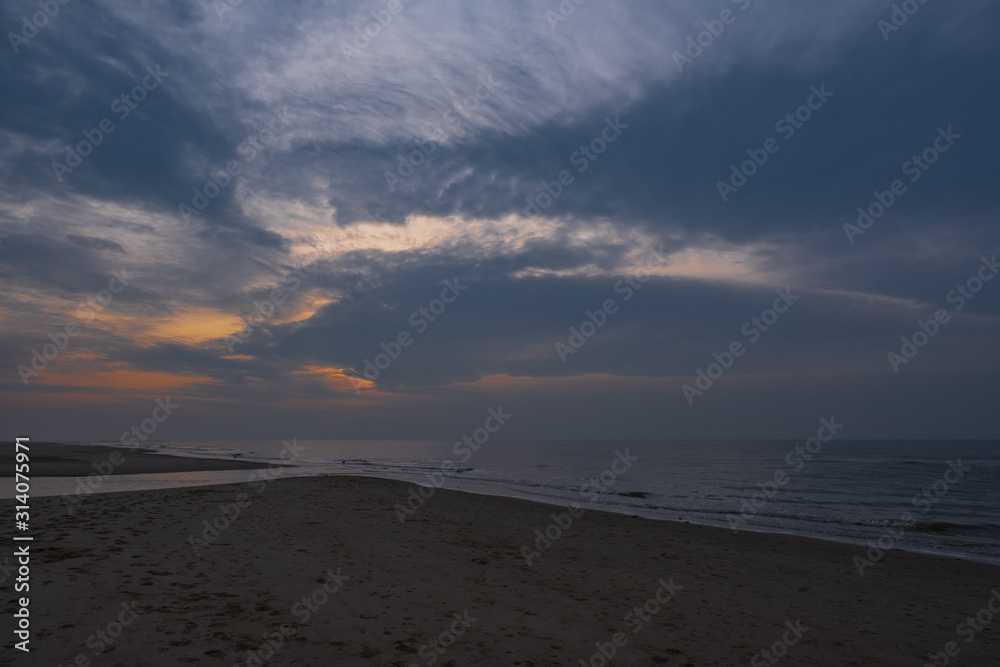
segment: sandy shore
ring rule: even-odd
[[[1000,619],[966,643],[955,627],[984,607],[1000,581],[998,567],[894,551],[860,577],[851,559],[860,548],[796,537],[742,532],[587,511],[528,566],[523,551],[560,509],[530,502],[439,490],[401,525],[393,506],[405,503],[411,485],[387,480],[330,477],[288,479],[239,485],[96,495],[81,506],[75,519],[64,514],[58,498],[33,499],[32,522],[37,527],[31,569],[32,656],[5,649],[2,664],[143,666],[148,665],[478,665],[600,665],[597,643],[616,654],[608,665],[770,665],[759,651],[786,640],[784,665],[919,665],[954,641],[964,665],[1000,664]],[[215,534],[204,527],[214,520],[222,529]]]
[[[202,459],[166,456],[139,449],[130,452],[128,448],[114,448],[86,445],[67,445],[51,443],[31,443],[30,448],[31,477],[46,477],[85,476],[96,471],[111,471],[106,474],[142,474],[262,468],[264,464],[236,460]],[[15,451],[13,447],[5,447],[0,454],[0,475],[14,477]]]

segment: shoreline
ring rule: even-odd
[[[585,512],[601,512],[619,516],[640,518],[652,521],[703,526],[732,532],[722,519],[717,522],[685,518],[677,519],[651,514],[638,514],[641,508],[610,505],[589,505],[585,503],[579,503]],[[785,528],[774,528],[762,526],[745,526],[740,527],[737,532],[747,532],[771,535],[783,535],[864,548],[868,538],[855,538],[847,536],[832,535]],[[948,552],[903,545],[894,546],[891,550],[977,563],[1000,567],[1000,558],[975,554]],[[446,489],[457,492],[521,500],[538,503],[547,506],[566,509],[570,503],[557,501],[543,496],[515,495],[509,492],[505,493],[498,489],[494,492],[487,484],[476,490],[446,485]],[[407,482],[396,478],[370,475],[374,478]]]
[[[394,477],[392,473],[348,471],[304,473],[315,464],[291,465],[269,460],[240,460],[209,456],[183,455],[172,449],[170,454],[159,454],[157,450],[141,449],[130,452],[128,448],[110,444],[69,444],[33,443],[32,476],[37,483],[43,477],[82,477],[98,472],[92,463],[107,461],[113,451],[124,452],[125,463],[112,469],[113,475],[156,475],[170,473],[230,471],[262,469],[270,467],[297,468],[300,473],[294,477],[361,477],[397,481],[420,486],[428,486],[401,474]],[[600,512],[627,517],[637,516],[648,520],[710,527],[730,531],[723,520],[674,519],[647,512],[643,508],[589,503],[533,495],[485,483],[470,483],[453,477],[453,483],[439,488],[475,495],[522,500],[565,510],[574,501],[588,512]],[[856,537],[833,535],[790,528],[742,525],[738,531],[774,535],[785,535],[856,547],[861,551],[867,548],[867,542],[879,536]],[[1000,558],[972,553],[951,552],[927,547],[906,545],[904,537],[903,544],[895,544],[887,551],[899,551],[1000,567]],[[0,470],[6,471],[8,477],[13,477],[13,451],[0,455]],[[245,479],[179,486],[175,488],[200,488],[244,483]],[[93,489],[93,494],[116,493],[131,493],[131,489],[99,489]],[[36,467],[58,471],[54,474],[36,473]],[[39,459],[36,447],[45,450]]]
[[[956,638],[956,625],[985,605],[1000,579],[998,566],[894,550],[860,577],[850,559],[857,551],[846,545],[805,537],[743,531],[593,511],[571,519],[566,511],[539,502],[439,489],[400,524],[394,506],[406,504],[411,484],[382,478],[344,476],[273,480],[264,488],[228,485],[98,494],[72,518],[61,515],[58,497],[33,500],[40,549],[32,613],[38,628],[60,628],[60,632],[35,639],[32,649],[47,664],[70,664],[80,652],[97,659],[86,638],[134,601],[141,613],[114,643],[112,662],[139,665],[209,662],[245,665],[267,635],[284,626],[293,631],[277,648],[273,664],[312,664],[320,659],[338,664],[428,664],[420,655],[465,609],[475,621],[440,657],[440,664],[578,665],[621,631],[628,642],[616,649],[615,665],[746,664],[781,637],[789,622],[808,628],[798,643],[788,646],[789,664],[920,664]],[[970,644],[961,643],[963,664],[987,664],[1000,660],[1000,637],[983,632]],[[629,610],[651,599],[659,601],[635,634]],[[324,601],[305,617],[299,601],[325,585]],[[238,511],[232,508],[242,492],[247,496]],[[222,522],[223,507],[237,513]],[[61,603],[67,596],[80,602],[70,607]]]
[[[266,467],[267,463],[248,461],[203,458],[158,454],[156,450],[103,445],[66,444],[49,442],[32,442],[29,447],[31,478],[54,477],[84,477],[94,472],[103,476],[117,475],[252,469]],[[0,476],[13,479],[15,470],[15,450],[5,448],[0,455]]]

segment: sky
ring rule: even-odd
[[[512,414],[498,438],[808,438],[821,417],[844,423],[843,438],[997,438],[1000,299],[998,210],[1000,7],[996,2],[736,0],[637,2],[554,0],[466,3],[441,0],[124,2],[16,0],[0,9],[6,37],[0,62],[0,419],[8,438],[114,441],[145,419],[145,441],[239,438],[453,439],[479,425],[491,407]]]

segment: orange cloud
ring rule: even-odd
[[[168,341],[189,344],[195,344],[222,337],[242,326],[236,314],[209,308],[189,308],[176,311],[166,318],[148,319],[128,316],[129,324],[135,332],[130,337],[139,342],[147,343]]]
[[[306,366],[300,370],[292,372],[292,375],[319,377],[334,386],[338,391],[348,393],[355,393],[355,388],[365,391],[365,393],[374,388],[375,384],[367,379],[350,377],[343,372],[348,369],[317,366]]]
[[[40,374],[34,382],[42,385],[116,390],[143,393],[155,393],[188,387],[192,385],[217,383],[214,379],[209,377],[182,375],[164,372],[152,372],[118,369],[109,371],[92,371],[73,373],[47,371]]]
[[[284,324],[298,322],[306,320],[310,318],[320,309],[324,306],[333,302],[333,299],[328,298],[319,294],[310,294],[303,297],[294,310],[282,316],[273,318],[274,324]]]

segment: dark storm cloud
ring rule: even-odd
[[[65,237],[71,242],[81,247],[102,250],[108,250],[118,252],[125,252],[124,248],[119,243],[96,237],[71,234]]]
[[[542,215],[614,218],[624,223],[679,226],[714,231],[736,241],[807,229],[834,229],[856,217],[855,209],[902,175],[901,165],[936,140],[939,128],[950,128],[963,138],[903,198],[882,226],[891,229],[936,223],[944,211],[963,216],[997,211],[991,176],[997,152],[991,123],[1000,105],[1000,96],[989,82],[999,74],[996,59],[981,59],[982,42],[939,46],[941,26],[951,9],[930,5],[903,31],[885,43],[873,22],[880,14],[871,10],[868,28],[844,40],[837,56],[796,68],[798,42],[780,42],[765,62],[752,59],[716,73],[702,60],[670,82],[651,82],[638,99],[614,98],[570,115],[558,116],[512,136],[489,126],[447,138],[413,169],[399,162],[426,143],[432,129],[447,128],[448,91],[432,83],[425,92],[430,101],[408,98],[383,110],[390,115],[407,115],[407,104],[426,106],[429,119],[422,132],[378,142],[304,140],[274,159],[271,188],[281,196],[322,196],[336,211],[334,219],[339,225],[370,219],[400,223],[413,213],[493,218],[525,211],[526,199],[567,169],[575,180]],[[505,111],[507,123],[515,122],[518,103],[527,108],[538,93],[536,81],[498,63],[500,89],[469,115],[475,117]],[[724,204],[715,183],[729,179],[731,164],[741,164],[771,136],[782,148]],[[629,129],[581,174],[582,162],[570,162],[575,151],[599,137],[608,118],[619,118]],[[806,124],[789,136],[774,123],[805,103],[814,85],[834,93]],[[997,19],[997,8],[979,3],[958,16],[960,26]],[[752,40],[749,27],[736,24],[731,38]],[[385,173],[397,176],[413,173],[390,190]],[[762,6],[755,10],[780,17],[782,10]],[[322,176],[322,191],[305,174]],[[349,106],[365,100],[337,100]]]
[[[0,85],[14,103],[0,107],[0,214],[7,237],[0,244],[0,271],[9,292],[0,303],[25,315],[4,341],[0,360],[18,362],[37,338],[28,325],[51,326],[53,307],[42,300],[18,305],[14,292],[41,289],[50,297],[83,298],[105,287],[111,269],[124,262],[138,276],[113,307],[117,312],[156,320],[199,308],[244,315],[293,262],[293,250],[322,248],[312,234],[358,229],[366,222],[404,226],[417,215],[496,224],[497,246],[481,230],[428,247],[337,247],[281,312],[315,297],[332,301],[303,322],[262,324],[232,357],[222,341],[144,344],[93,328],[79,346],[135,369],[210,377],[218,383],[193,390],[213,399],[259,397],[257,380],[285,389],[304,366],[362,369],[400,331],[415,332],[409,315],[441,293],[443,281],[457,278],[469,288],[378,378],[378,389],[439,396],[450,384],[500,374],[549,379],[588,374],[681,380],[741,337],[740,326],[774,301],[774,288],[790,286],[801,298],[732,371],[757,383],[719,385],[733,415],[791,395],[789,375],[842,373],[864,379],[887,371],[884,355],[976,271],[980,258],[1000,251],[996,222],[1000,58],[991,26],[1000,20],[995,2],[929,3],[886,41],[875,22],[890,14],[892,2],[754,2],[699,56],[678,73],[673,54],[732,2],[584,6],[553,28],[545,16],[558,2],[463,6],[447,1],[411,4],[354,56],[344,53],[380,2],[244,4],[219,12],[216,3],[177,2],[148,6],[73,1],[0,65]],[[1000,304],[1000,282],[976,297],[907,373],[924,389],[933,374],[981,386],[981,368],[996,368],[995,330]],[[626,303],[615,289],[634,246],[589,233],[600,222],[663,244],[665,254],[691,249],[739,253],[759,274],[723,281],[704,274],[655,278]],[[563,365],[554,348],[607,297],[622,309]],[[555,201],[532,211],[541,233],[513,249],[501,237],[504,218],[522,215],[542,191]],[[852,244],[843,230],[898,178],[907,191]],[[771,136],[781,145],[724,203],[716,186]],[[96,131],[105,117],[115,126],[71,172],[53,173],[52,163]],[[790,137],[774,124],[820,89],[833,92]],[[902,165],[942,136],[957,137],[916,181]],[[14,31],[35,2],[5,4],[0,23]],[[111,105],[147,80],[142,99],[124,118]],[[831,401],[857,389],[840,376],[829,384]],[[317,397],[337,393],[316,379],[300,380]],[[593,161],[580,148],[615,137]],[[277,113],[287,117],[277,131],[261,132]],[[234,160],[241,173],[217,177]],[[179,204],[198,209],[183,221]],[[205,195],[213,173],[218,195]]]
[[[107,265],[92,251],[111,250],[113,254],[121,251],[120,245],[116,248],[93,242],[78,243],[71,238],[69,243],[45,235],[13,233],[3,240],[4,248],[0,255],[0,269],[9,285],[23,280],[71,293],[92,292],[104,288],[109,278]]]
[[[557,115],[514,135],[474,123],[496,118],[498,128],[515,122],[519,105],[527,115],[544,82],[502,60],[495,67],[500,89],[473,111],[461,132],[452,135],[393,193],[384,178],[427,136],[398,132],[392,139],[335,141],[304,138],[266,158],[264,190],[280,196],[322,196],[334,209],[339,225],[369,219],[399,223],[414,214],[496,217],[525,211],[526,199],[566,168],[576,180],[543,215],[612,217],[624,223],[681,225],[744,239],[830,224],[833,215],[849,221],[855,208],[898,176],[899,165],[934,139],[938,127],[952,127],[965,138],[893,211],[893,218],[934,216],[955,201],[970,213],[995,205],[989,176],[996,146],[986,140],[1000,97],[989,83],[998,75],[996,59],[980,59],[968,44],[941,51],[933,39],[949,9],[932,5],[887,44],[873,24],[843,40],[837,56],[803,68],[794,66],[801,43],[786,37],[762,59],[741,60],[720,73],[711,69],[712,50],[671,81],[651,81],[640,96],[609,98],[569,115]],[[227,62],[194,53],[179,52],[151,37],[153,30],[98,7],[90,14],[54,22],[5,73],[5,84],[22,102],[2,117],[6,127],[34,140],[51,139],[61,144],[56,153],[25,148],[19,179],[28,182],[51,181],[51,159],[110,114],[107,104],[140,81],[146,64],[159,63],[171,73],[74,173],[66,176],[66,187],[104,198],[139,198],[169,211],[192,200],[194,188],[204,187],[209,173],[237,157],[236,148],[254,127],[240,120],[259,103],[210,76],[206,63],[232,72]],[[769,137],[779,137],[774,122],[803,103],[813,85],[826,85],[835,95],[742,189],[723,205],[715,185]],[[444,126],[453,92],[439,82],[379,106],[370,89],[336,101],[342,109],[368,106],[377,117],[407,116],[416,106],[426,110],[424,128]],[[281,247],[281,236],[260,229],[234,199],[236,187],[226,187],[198,219],[242,231],[247,242]],[[569,157],[600,134],[606,118],[620,117],[629,129],[581,174]],[[754,22],[735,23],[718,50],[736,51],[741,40],[753,46],[758,20],[795,14],[775,7],[754,7]],[[249,31],[262,16],[242,8],[219,17],[212,11],[201,17],[209,27],[222,29],[240,17]],[[964,23],[989,21],[998,9],[980,4],[960,16]],[[290,25],[318,8],[294,6],[276,19]],[[305,136],[325,122],[314,116],[298,120]],[[335,15],[354,16],[354,5],[329,8]],[[180,6],[170,22],[182,24],[192,19]],[[327,110],[335,126],[344,122],[335,108]],[[974,56],[978,66],[965,73],[964,65]],[[281,34],[267,33],[263,39],[280,43]],[[659,54],[669,61],[673,44]],[[327,183],[316,193],[316,175]],[[869,9],[866,21],[880,15]]]
[[[994,179],[998,149],[992,121],[1000,109],[1000,93],[987,82],[1000,74],[997,61],[977,63],[973,76],[955,76],[970,63],[959,55],[922,52],[917,31],[888,45],[877,39],[858,39],[844,57],[804,73],[740,65],[725,74],[699,78],[696,71],[672,84],[652,87],[641,101],[596,109],[569,125],[547,123],[526,136],[506,137],[483,131],[468,144],[440,147],[393,193],[386,186],[384,172],[398,173],[399,155],[412,153],[416,141],[386,150],[353,146],[341,153],[333,146],[319,153],[307,145],[286,158],[288,165],[303,159],[312,168],[351,173],[349,182],[332,184],[329,199],[341,224],[363,219],[399,221],[414,213],[492,218],[525,211],[525,197],[542,192],[542,182],[555,182],[560,171],[568,170],[575,180],[542,215],[612,218],[638,224],[679,226],[716,232],[734,240],[749,240],[770,234],[825,229],[843,235],[840,224],[856,220],[856,207],[873,202],[873,190],[886,190],[893,179],[903,179],[911,188],[880,226],[899,233],[940,222],[940,216],[997,213]],[[759,150],[769,136],[781,143],[781,148],[724,204],[715,183],[730,179],[730,166],[748,160],[747,149]],[[901,166],[936,141],[939,128],[950,128],[962,138],[912,186]],[[776,122],[805,103],[813,87],[825,86],[833,95],[801,129],[774,130]],[[599,137],[608,117],[629,126],[582,174],[579,149]]]
[[[6,132],[19,135],[21,141],[7,149],[5,157],[20,165],[10,176],[9,185],[53,197],[81,194],[106,201],[135,202],[174,211],[208,180],[208,172],[232,159],[245,127],[231,121],[241,113],[247,104],[210,78],[199,61],[210,56],[179,52],[155,37],[156,24],[140,25],[104,6],[74,3],[65,7],[15,58],[7,54],[6,65],[0,73],[0,85],[19,101],[0,110],[0,122]],[[224,190],[204,217],[219,225],[240,231],[240,238],[252,244],[281,247],[281,236],[263,230],[231,205],[232,189]],[[26,3],[21,7],[8,6],[1,23],[12,24],[33,6]],[[81,142],[92,144],[92,151],[77,161],[65,147],[77,150]],[[185,20],[183,11],[179,16],[164,15],[165,20]],[[70,170],[52,167],[57,162]]]
[[[762,327],[758,335],[745,333],[742,328],[776,301],[775,289],[786,285],[737,285],[670,278],[653,279],[638,290],[629,289],[625,274],[591,278],[508,278],[516,269],[561,264],[555,251],[550,262],[536,249],[522,255],[480,263],[453,256],[426,257],[420,264],[375,256],[355,257],[378,278],[358,286],[349,267],[342,266],[340,275],[319,275],[315,281],[348,295],[302,323],[263,326],[239,351],[287,370],[307,365],[353,368],[357,374],[403,331],[416,340],[378,379],[381,388],[475,381],[485,375],[506,374],[539,377],[595,373],[617,373],[634,376],[685,376],[712,361],[711,353],[725,351],[733,340],[754,341],[753,352],[741,363],[737,373],[818,371],[847,363],[877,369],[899,335],[911,333],[917,318],[925,319],[945,304],[950,267],[938,267],[939,285],[928,280],[930,299],[916,302],[808,286],[791,286],[795,304],[773,328]],[[554,345],[568,342],[571,327],[578,327],[607,299],[615,299],[617,309],[595,337],[563,364]],[[441,294],[445,279],[468,286],[435,322],[418,323],[427,316],[418,312]],[[983,345],[973,319],[949,327]],[[979,261],[966,266],[963,279],[974,273]],[[574,265],[586,264],[586,252],[580,250]],[[975,368],[975,360],[961,362]],[[909,266],[914,276],[921,269]]]

